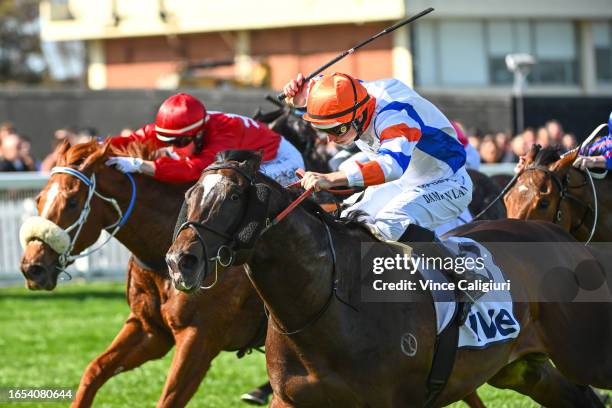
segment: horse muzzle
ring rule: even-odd
[[[174,287],[178,290],[186,292],[191,292],[199,289],[202,282],[208,274],[209,267],[209,262],[205,260],[202,251],[198,250],[198,245],[191,245],[186,248],[174,248],[174,243],[166,255],[166,260],[169,270],[169,274],[172,280]]]

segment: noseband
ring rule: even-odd
[[[243,224],[241,221],[231,235],[198,221],[186,221],[175,231],[175,239],[182,230],[190,227],[194,232],[196,237],[202,248],[207,261],[215,262],[215,280],[210,286],[202,286],[201,289],[208,289],[216,284],[218,275],[217,266],[228,267],[232,265],[236,259],[236,251],[239,249],[249,249],[240,244],[237,239],[237,234]],[[207,231],[220,237],[226,242],[219,247],[215,256],[209,257],[206,243],[202,235],[202,231]],[[249,190],[258,187],[253,177],[252,177],[239,167],[230,165],[213,165],[206,168],[205,172],[225,169],[235,171],[245,178],[249,184]],[[265,228],[259,231],[259,236],[267,229]],[[269,219],[266,217],[266,228],[269,224]]]

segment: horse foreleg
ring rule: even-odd
[[[121,372],[135,368],[147,361],[163,357],[171,348],[173,344],[171,336],[163,332],[148,332],[144,330],[141,321],[132,313],[121,330],[108,348],[88,365],[81,379],[72,407],[88,407],[92,405],[96,392],[108,379]]]
[[[508,388],[530,397],[535,401],[545,406],[562,408],[567,407],[605,407],[592,390],[588,387],[576,385],[568,380],[553,366],[545,355],[539,354],[532,354],[522,358],[505,367],[492,378],[488,383],[498,388]]]
[[[188,327],[175,334],[176,344],[176,349],[163,391],[158,403],[158,407],[181,407],[186,405],[196,391],[203,378],[210,367],[211,360],[221,352],[222,346],[218,340],[212,339],[210,333],[206,335],[203,329],[196,327]]]
[[[476,391],[474,391],[463,399],[464,402],[471,408],[486,408],[486,406],[483,402],[478,395]]]

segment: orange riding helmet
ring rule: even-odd
[[[314,127],[325,129],[348,123],[353,124],[357,129],[359,134],[364,124],[368,122],[374,109],[375,99],[369,95],[365,87],[356,79],[347,74],[339,73],[331,73],[323,76],[312,84],[307,98],[307,111],[302,118],[312,123]]]

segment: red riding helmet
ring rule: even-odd
[[[188,136],[193,137],[201,130],[207,119],[207,112],[203,103],[196,98],[186,93],[180,93],[170,97],[164,101],[160,107],[156,117],[155,125],[155,129],[158,139],[168,142],[176,138]]]

